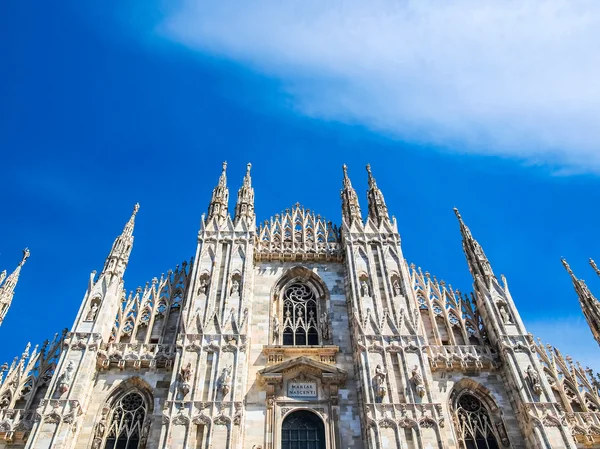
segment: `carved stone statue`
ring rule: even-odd
[[[331,336],[331,329],[329,317],[327,313],[328,312],[323,312],[319,320],[320,327],[321,333],[323,340],[327,341],[330,340]]]
[[[206,295],[208,290],[208,280],[206,277],[202,277],[200,281],[199,292]]]
[[[537,371],[530,365],[529,365],[526,371],[529,382],[532,388],[537,395],[541,394],[542,390],[541,384],[540,381],[540,377]]]
[[[500,306],[499,309],[500,314],[504,323],[507,324],[512,324],[512,321],[510,315],[504,306]]]
[[[230,366],[223,368],[223,369],[219,378],[219,385],[223,396],[227,395],[229,393],[231,386],[231,366]]]
[[[100,419],[96,425],[94,432],[94,438],[92,444],[92,449],[100,449],[101,445],[106,429],[107,424],[107,420],[108,408],[104,408],[102,412]]]
[[[68,391],[70,384],[72,380],[72,373],[74,369],[73,361],[69,361],[64,372],[60,376],[58,380],[58,391],[62,394]]]
[[[370,291],[369,286],[366,280],[363,279],[360,284],[361,286],[361,296],[364,297],[368,296],[370,295]]]
[[[97,303],[95,302],[94,302],[91,307],[86,316],[85,321],[94,321],[95,319],[99,308]]]
[[[239,297],[240,289],[240,284],[238,280],[234,278],[230,289],[230,294],[231,296],[238,295]]]
[[[280,332],[280,324],[279,320],[277,316],[274,316],[273,319],[273,339],[276,344],[278,340]]]
[[[189,392],[190,390],[190,382],[192,374],[191,361],[186,366],[181,368],[180,373],[180,390],[184,398]]]
[[[394,295],[396,296],[400,296],[401,294],[401,289],[400,284],[397,279],[394,279],[392,286],[393,286]]]
[[[419,396],[422,397],[424,396],[425,392],[424,382],[418,366],[415,365],[412,371],[412,375],[411,380],[415,386],[416,391]]]
[[[387,372],[378,364],[376,367],[375,372],[374,381],[376,389],[376,395],[382,399],[386,394],[387,390],[385,382],[387,376]]]

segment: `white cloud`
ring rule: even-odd
[[[395,138],[415,143],[440,145],[454,151],[515,157],[529,162],[557,164],[564,168],[600,172],[600,133],[597,129],[600,115],[600,3],[596,0],[370,0],[289,0],[283,1],[181,0],[157,29],[159,34],[198,50],[240,62],[259,72],[280,79],[293,97],[298,112],[314,117],[362,125]]]

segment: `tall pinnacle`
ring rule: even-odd
[[[342,215],[345,222],[350,225],[355,221],[362,222],[362,216],[357,194],[352,185],[347,172],[347,167],[344,163],[343,168],[343,187],[341,191],[342,207]]]
[[[227,162],[223,162],[221,174],[217,185],[213,190],[211,201],[209,207],[207,220],[210,220],[215,217],[220,221],[227,219],[229,192],[226,183],[226,174]]]
[[[252,164],[248,163],[247,168],[242,187],[238,190],[238,194],[235,211],[235,223],[239,222],[242,217],[246,217],[249,222],[253,223],[255,218],[254,211],[254,191],[251,184],[251,177],[250,172]]]
[[[20,276],[21,269],[30,255],[29,251],[26,247],[23,251],[22,259],[14,271],[7,277],[5,282],[0,286],[0,325],[1,325],[6,315],[14,297],[14,291]],[[6,278],[6,271],[3,271],[0,275],[0,284]]]
[[[119,277],[122,277],[125,271],[132,249],[134,239],[133,234],[135,223],[135,219],[140,207],[139,203],[136,203],[131,216],[124,228],[122,234],[117,237],[114,242],[110,252],[106,260],[102,275],[107,274],[115,275]]]
[[[457,208],[454,208],[455,215],[458,219],[463,240],[463,247],[472,276],[475,278],[479,276],[488,277],[495,277],[489,261],[485,255],[482,248],[479,244],[473,237],[469,229],[464,222]]]
[[[600,303],[593,295],[583,280],[578,279],[574,274],[566,260],[562,257],[561,260],[562,264],[570,275],[576,292],[579,298],[581,308],[594,337],[600,346]]]
[[[596,273],[596,274],[600,276],[600,270],[593,259],[590,258],[589,261],[590,264]]]
[[[368,202],[368,217],[372,219],[378,226],[383,222],[389,222],[389,218],[388,211],[382,192],[377,186],[376,182],[372,174],[370,164],[367,164],[366,168],[368,173],[368,178],[369,188],[367,192]]]

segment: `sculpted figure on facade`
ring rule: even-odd
[[[394,295],[397,297],[397,296],[401,296],[401,292],[402,292],[400,284],[398,280],[399,279],[394,279],[393,282],[392,286],[393,286]]]
[[[421,397],[425,396],[424,395],[426,390],[425,389],[423,378],[420,371],[419,367],[415,365],[411,373],[412,375],[411,380],[415,387],[417,394]]]
[[[512,320],[504,305],[501,305],[499,308],[500,314],[502,318],[502,321],[506,324],[512,324]]]
[[[542,390],[539,373],[538,373],[530,364],[526,370],[527,376],[531,387],[536,394],[541,394]]]
[[[97,302],[95,301],[94,301],[86,317],[85,321],[94,321],[96,317],[99,307]]]
[[[72,380],[72,373],[74,369],[74,365],[72,361],[69,361],[64,371],[61,375],[58,380],[58,390],[60,394],[62,394],[68,391]]]
[[[190,390],[190,384],[192,373],[191,361],[186,366],[181,368],[180,375],[180,390],[184,398],[189,392]]]
[[[376,390],[376,395],[380,398],[386,397],[387,389],[386,384],[387,372],[382,368],[380,364],[377,364],[375,371],[374,382]]]
[[[331,330],[329,317],[328,313],[324,311],[321,316],[319,321],[321,332],[322,337],[324,341],[329,341],[331,337]]]
[[[237,278],[233,278],[233,279],[230,291],[230,295],[233,296],[239,296],[240,292],[240,283]]]
[[[219,378],[219,385],[222,395],[225,396],[229,393],[231,386],[231,366],[224,367]]]
[[[366,297],[370,296],[370,290],[369,285],[366,279],[362,279],[360,284],[361,286],[361,295],[362,297]]]
[[[273,339],[274,343],[277,343],[279,339],[280,331],[280,323],[278,318],[276,314],[274,317],[273,315]]]

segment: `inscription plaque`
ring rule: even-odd
[[[316,382],[289,382],[287,389],[288,397],[299,398],[317,398],[317,386]]]

